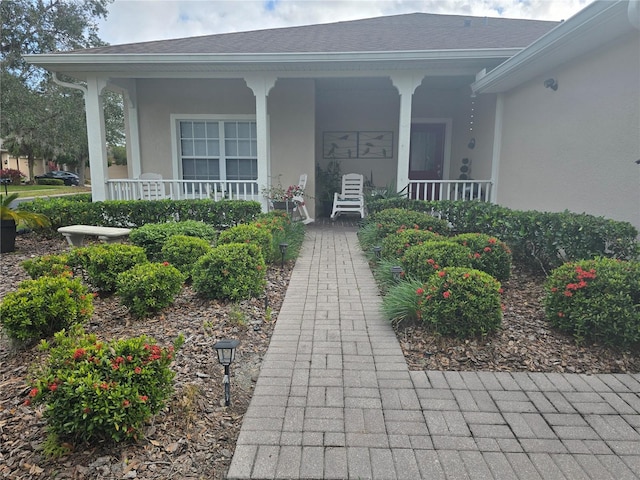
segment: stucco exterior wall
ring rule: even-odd
[[[306,173],[308,177],[308,182],[305,190],[307,207],[311,216],[315,216],[315,203],[313,199],[315,188],[315,90],[314,81],[310,79],[283,79],[277,81],[269,96],[268,103],[270,136],[271,142],[270,157],[272,182],[277,184],[278,176],[284,188],[297,183],[301,174]]]
[[[170,114],[196,114],[200,115],[215,114],[242,114],[255,115],[255,97],[243,80],[237,79],[188,80],[182,79],[142,79],[137,83],[141,161],[142,172],[154,172],[162,174],[164,178],[173,178],[172,166],[173,156],[171,141],[173,127],[170,120]]]
[[[545,211],[561,211],[565,209],[628,221],[640,228],[640,168],[635,162],[640,156],[640,34],[635,32],[587,56],[582,57],[551,71],[504,95],[503,129],[497,198],[498,203],[517,209],[533,209]],[[555,78],[559,84],[557,92],[543,86],[546,78]]]

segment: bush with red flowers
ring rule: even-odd
[[[553,271],[545,284],[545,308],[546,316],[553,325],[564,331],[571,333],[578,342],[588,339],[610,345],[629,346],[640,342],[640,261],[624,261],[606,258],[598,258],[565,264]]]
[[[80,326],[67,331],[57,332],[51,346],[46,341],[41,342],[41,348],[50,352],[47,361],[33,372],[31,388],[26,404],[45,404],[44,414],[50,435],[54,438],[79,442],[109,440],[117,442],[138,437],[144,424],[162,409],[172,393],[174,373],[170,367],[176,351],[185,340],[180,335],[172,346],[164,348],[157,345],[153,339],[143,336],[106,342],[99,341],[95,334],[86,334]]]

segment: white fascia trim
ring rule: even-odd
[[[593,47],[580,40],[585,33],[594,31],[602,37],[616,38],[623,32],[616,20],[627,17],[627,0],[605,1],[594,2],[572,17],[559,25],[526,48],[472,84],[471,88],[474,93],[496,93],[506,91],[522,83],[544,68],[553,68],[555,64],[545,64],[545,57],[552,52],[557,55],[559,50],[567,45],[564,62]],[[627,19],[626,24],[631,27]],[[562,63],[556,60],[556,64]],[[605,43],[600,40],[600,44]]]
[[[247,64],[335,62],[392,61],[411,61],[422,60],[503,58],[512,56],[523,49],[520,48],[500,48],[496,49],[470,49],[386,52],[321,52],[299,53],[272,53],[258,54],[254,53],[240,54],[93,54],[71,53],[41,54],[30,54],[24,56],[26,60],[35,65],[52,67],[58,65],[62,66],[79,65],[85,66],[98,65],[158,64],[186,64],[213,63],[226,64],[230,63]]]

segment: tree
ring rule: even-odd
[[[0,101],[2,110],[0,121],[0,137],[10,153],[27,156],[29,160],[29,174],[33,179],[33,166],[36,156],[51,160],[63,157],[69,163],[75,157],[77,165],[84,165],[88,156],[84,104],[82,96],[78,91],[63,88],[53,82],[49,73],[26,62],[22,55],[92,47],[104,45],[97,35],[97,20],[107,16],[107,6],[112,0],[13,0],[0,2],[0,16],[2,20],[2,29],[0,37],[0,51],[2,60]],[[117,127],[115,132],[111,126],[114,122],[108,121],[110,139],[122,139],[122,128]],[[118,105],[115,101],[109,110],[118,112]]]

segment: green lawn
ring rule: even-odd
[[[91,191],[90,187],[64,186],[38,185],[7,185],[7,191],[9,194],[14,193],[18,193],[20,197],[36,197],[75,193],[82,193]],[[0,194],[5,194],[5,186],[0,184]]]

